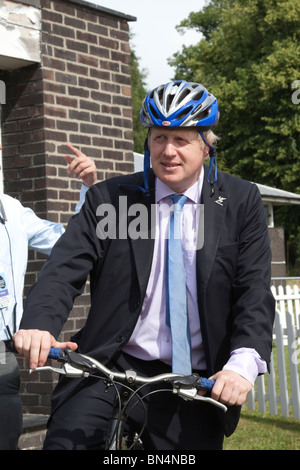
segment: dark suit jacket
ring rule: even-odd
[[[145,196],[131,186],[141,186],[143,179],[142,173],[107,180],[94,186],[88,191],[85,204],[81,212],[70,220],[66,232],[57,243],[40,274],[38,282],[31,290],[27,298],[21,329],[35,328],[48,331],[57,338],[73,305],[74,298],[81,293],[89,273],[91,284],[91,306],[85,326],[74,339],[78,342],[80,351],[90,355],[105,363],[115,357],[129,339],[137,321],[145,294],[151,267],[154,243],[154,238],[151,234],[151,214],[150,207],[154,202],[154,174],[150,175],[151,196]],[[270,292],[270,266],[271,256],[264,208],[257,187],[250,183],[219,172],[212,196],[210,184],[204,179],[202,199],[204,206],[204,246],[197,251],[197,276],[199,313],[209,374],[219,371],[227,361],[232,350],[242,347],[254,348],[268,364],[270,358],[274,312],[274,299]],[[108,203],[114,205],[117,227],[123,229],[131,220],[126,221],[126,211],[119,214],[119,196],[127,196],[126,203],[129,207],[133,204],[144,204],[149,210],[148,232],[145,238],[133,239],[129,237],[100,240],[96,231],[101,217],[96,215],[98,207]],[[54,408],[79,384],[70,379],[67,386],[59,385],[54,395]],[[238,420],[239,408],[233,406],[226,415],[225,431],[228,436],[234,429]]]

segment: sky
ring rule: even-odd
[[[138,18],[136,22],[129,22],[130,29],[133,34],[132,44],[138,58],[140,69],[146,72],[146,86],[149,90],[172,79],[174,74],[174,68],[169,66],[167,60],[175,53],[181,50],[183,45],[195,44],[201,40],[201,34],[195,31],[188,31],[182,35],[175,28],[180,22],[188,17],[191,11],[200,11],[207,2],[204,0],[150,0],[146,2],[145,0],[87,0],[92,3]]]

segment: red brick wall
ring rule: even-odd
[[[64,157],[68,152],[65,143],[71,143],[96,161],[99,180],[133,171],[133,149],[129,33],[128,20],[76,2],[56,0],[40,0],[42,18],[41,65],[34,65],[8,73],[0,73],[0,78],[6,82],[7,105],[3,106],[2,125],[4,188],[6,193],[18,198],[24,205],[33,208],[40,217],[66,224],[74,210],[79,196],[80,182],[68,177]],[[22,394],[25,412],[38,413],[49,413],[49,395],[55,381],[50,374],[40,373],[38,382],[35,374],[28,375],[25,365],[20,358],[20,367],[22,371]],[[85,293],[77,300],[71,316],[65,326],[62,337],[68,337],[83,325],[89,306],[88,285]],[[42,255],[31,252],[26,279],[26,291],[35,280],[45,259]]]

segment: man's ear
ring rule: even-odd
[[[203,153],[205,159],[207,159],[209,156],[209,147],[210,146],[206,145],[205,146]]]

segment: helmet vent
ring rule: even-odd
[[[170,94],[167,98],[166,107],[167,112],[169,111],[172,104],[173,100],[174,97],[171,95]]]
[[[201,113],[202,105],[201,103],[191,114],[194,116],[195,115],[197,115],[197,118],[200,119],[204,118],[208,116],[210,112],[210,109],[204,109]]]
[[[178,114],[175,118],[176,121],[181,119],[184,118],[189,115],[189,114],[192,110],[193,107],[191,106],[186,108],[185,108],[182,112]]]
[[[197,95],[193,96],[193,101],[197,101],[201,100],[203,94],[203,90],[201,90]]]
[[[178,98],[178,103],[180,103],[190,94],[190,90],[187,88],[185,88],[180,94],[180,96]]]
[[[152,114],[156,119],[159,119],[160,117],[157,112],[155,108],[150,104],[149,106]]]
[[[164,103],[163,102],[163,94],[164,92],[163,87],[162,89],[158,91],[158,96],[160,104]]]

